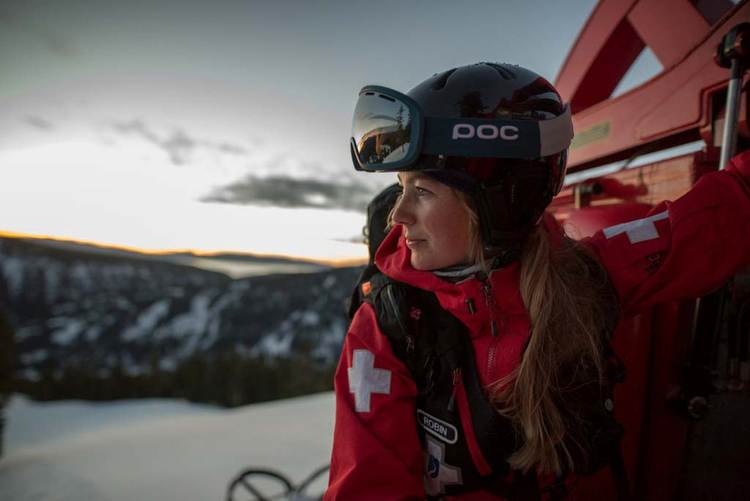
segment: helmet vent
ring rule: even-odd
[[[449,70],[444,73],[434,82],[430,88],[432,90],[442,90],[446,86],[448,78],[456,71],[456,67],[455,69]]]
[[[512,80],[517,76],[510,71],[505,67],[499,64],[495,63],[484,63],[495,69],[503,79],[508,80]]]

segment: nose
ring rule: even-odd
[[[393,223],[407,226],[413,223],[415,219],[414,214],[411,208],[411,204],[408,195],[402,194],[397,201],[392,215]]]

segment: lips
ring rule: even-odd
[[[411,247],[419,244],[425,241],[424,239],[418,239],[410,237],[405,237],[405,242],[407,246]]]

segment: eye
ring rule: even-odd
[[[427,195],[432,193],[431,191],[423,187],[418,186],[416,187],[415,188],[416,193],[418,196],[422,196]]]

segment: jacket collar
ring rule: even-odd
[[[386,275],[401,282],[435,293],[441,305],[469,327],[471,334],[476,335],[490,321],[491,315],[495,318],[498,314],[525,314],[525,309],[521,301],[519,285],[519,264],[515,263],[503,268],[492,270],[487,280],[483,283],[475,274],[457,283],[452,283],[437,276],[429,271],[421,271],[413,268],[410,261],[411,251],[406,245],[401,225],[396,225],[386,237],[376,253],[375,262],[378,268]],[[473,304],[474,314],[470,310],[469,303]]]

